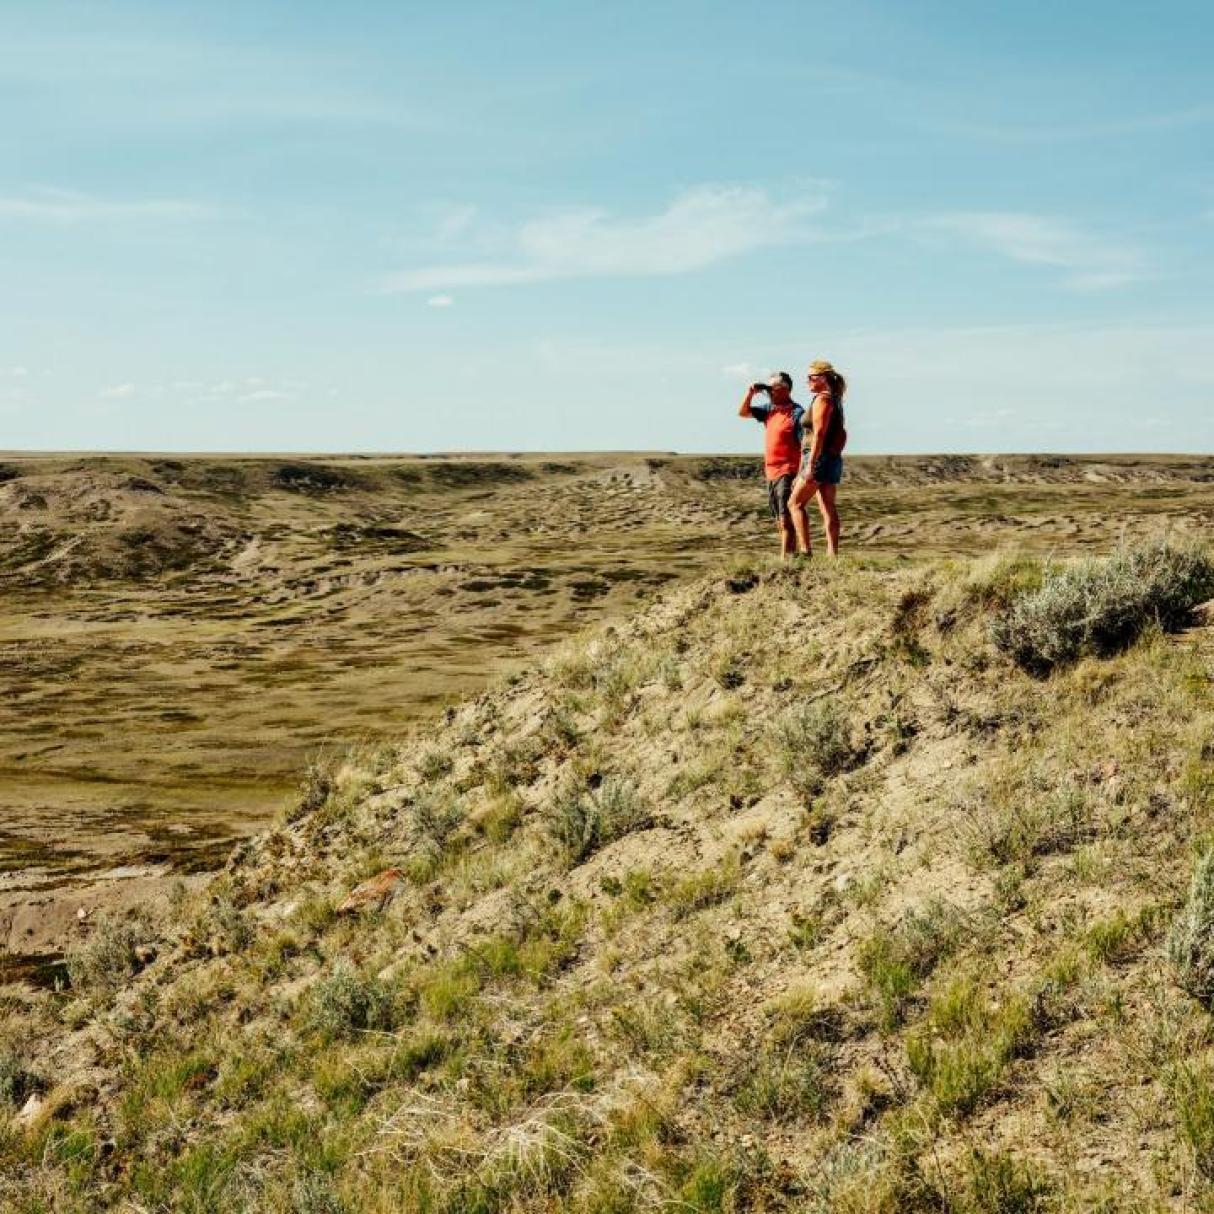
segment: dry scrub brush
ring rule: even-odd
[[[991,624],[991,636],[996,646],[1026,670],[1041,675],[1086,655],[1108,656],[1129,646],[1152,624],[1170,632],[1186,624],[1194,607],[1214,594],[1214,562],[1201,552],[1160,541],[1122,550],[1106,560],[1088,559],[1047,575],[1040,587],[1017,598]]]
[[[846,770],[854,758],[850,722],[846,712],[832,696],[790,710],[778,723],[777,736],[783,768],[793,786],[804,795],[811,796],[820,791],[826,778]]]
[[[1200,858],[1193,876],[1186,904],[1174,923],[1168,942],[1169,957],[1176,968],[1179,983],[1183,989],[1209,1008],[1214,1004],[1214,847]]]
[[[558,791],[548,811],[546,822],[549,834],[567,856],[571,864],[580,863],[598,849],[630,832],[649,825],[651,817],[634,784],[625,778],[609,776],[597,788],[587,789],[576,780],[567,781]]]

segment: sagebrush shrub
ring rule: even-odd
[[[567,706],[559,704],[551,707],[545,717],[541,732],[541,736],[546,749],[564,753],[576,747],[581,739],[581,733],[573,714]]]
[[[1193,875],[1186,903],[1174,922],[1168,940],[1168,955],[1176,969],[1178,983],[1184,990],[1208,1007],[1214,1007],[1214,848],[1210,848],[1199,860]]]
[[[136,949],[153,935],[148,925],[143,919],[119,919],[107,918],[99,921],[86,939],[71,948],[66,955],[66,964],[71,987],[78,992],[112,992],[122,986],[140,967]]]
[[[1157,541],[1125,549],[1104,560],[1088,559],[1047,575],[1038,589],[1019,596],[991,623],[992,642],[1026,670],[1041,675],[1086,655],[1107,656],[1126,648],[1152,623],[1170,632],[1186,623],[1194,606],[1214,594],[1214,562],[1198,551]]]
[[[35,1085],[33,1077],[26,1067],[22,1055],[12,1048],[0,1048],[0,1105],[20,1105]]]
[[[464,821],[465,811],[463,804],[459,800],[440,794],[423,793],[416,798],[413,807],[413,814],[419,845],[431,858],[436,859],[444,853],[453,835]]]
[[[567,784],[556,795],[547,815],[548,832],[574,863],[578,863],[605,845],[648,823],[649,813],[631,780],[608,776],[596,790],[580,790],[575,783]]]
[[[485,779],[486,787],[492,792],[498,794],[507,793],[514,789],[532,784],[539,774],[539,761],[541,757],[542,747],[540,740],[533,736],[516,743],[505,743],[494,752],[487,769]]]
[[[817,792],[825,778],[843,771],[851,765],[854,753],[851,743],[851,725],[845,713],[835,700],[827,698],[793,709],[782,718],[777,731],[783,766],[795,786],[810,794]]]
[[[428,782],[434,782],[449,774],[453,767],[453,760],[450,754],[436,747],[424,751],[418,761],[418,772],[422,779]]]
[[[256,937],[255,925],[245,916],[229,897],[220,895],[214,898],[199,915],[193,926],[195,936],[201,941],[207,941],[214,952],[221,953],[242,952],[252,944]]]
[[[368,1029],[388,1029],[392,1027],[394,1001],[391,991],[376,979],[362,976],[344,957],[338,961],[329,975],[318,981],[312,989],[308,1019],[309,1027],[330,1038],[346,1037]]]

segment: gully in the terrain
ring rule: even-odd
[[[792,378],[785,371],[771,375],[768,384],[754,383],[748,388],[739,410],[739,417],[751,417],[765,426],[765,468],[770,509],[779,531],[782,559],[789,560],[797,549],[798,538],[809,534],[803,506],[792,503],[792,491],[801,463],[804,409],[791,398]],[[769,404],[756,404],[753,399],[760,393],[768,395]]]
[[[847,440],[843,404],[847,385],[845,379],[828,361],[818,360],[809,365],[807,383],[814,396],[809,412],[810,430],[802,439],[803,456],[789,501],[789,513],[796,532],[798,550],[807,554],[811,551],[806,505],[816,494],[824,527],[828,554],[833,557],[838,553],[840,522],[836,504],[836,494],[843,470],[842,454]]]

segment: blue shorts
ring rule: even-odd
[[[818,476],[811,476],[809,451],[805,451],[798,475],[805,480],[812,480],[819,485],[836,485],[840,483],[843,473],[843,460],[841,455],[827,456],[820,457],[817,468]]]

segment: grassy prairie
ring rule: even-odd
[[[271,830],[245,845],[206,891],[94,924],[68,954],[69,990],[0,1002],[0,1204],[19,1212],[115,1209],[515,1212],[687,1210],[890,1214],[1204,1210],[1214,1207],[1214,1023],[1207,1008],[1214,969],[1214,634],[1211,615],[1155,613],[1169,587],[1130,584],[1135,565],[1076,565],[1065,576],[1041,557],[851,557],[832,565],[774,569],[766,559],[739,560],[560,644],[533,667],[384,744],[363,746],[311,769],[306,789]],[[1214,585],[1208,558],[1172,564],[1190,604]],[[1051,643],[1085,593],[1085,631],[1066,649]]]
[[[101,874],[213,868],[235,839],[263,826],[291,799],[307,761],[351,740],[389,739],[598,618],[622,615],[667,584],[773,547],[758,463],[754,458],[608,454],[453,458],[85,456],[0,456],[0,505],[13,523],[0,538],[0,923],[9,922],[11,949],[33,948],[4,910]],[[847,546],[870,555],[899,557],[985,551],[1003,545],[1062,554],[1165,528],[1182,535],[1210,527],[1214,487],[1207,460],[1161,457],[889,457],[851,460],[841,497]]]

